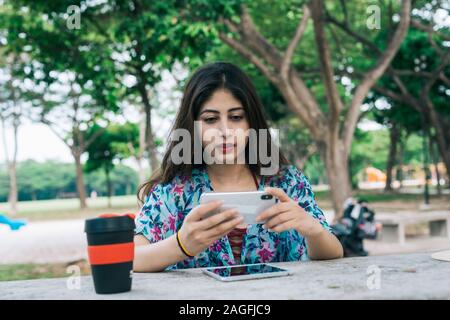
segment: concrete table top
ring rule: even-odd
[[[259,300],[266,299],[415,299],[450,299],[450,262],[439,261],[431,258],[431,252],[408,254],[363,257],[324,261],[276,263],[272,264],[287,268],[294,274],[290,276],[273,278],[232,282],[221,282],[203,274],[200,269],[189,269],[156,273],[134,273],[133,278],[133,287],[131,292],[108,295],[97,295],[94,290],[91,276],[81,276],[79,289],[67,289],[68,278],[0,282],[0,299],[176,299],[186,299],[190,300],[203,299],[216,299],[220,300],[249,299]]]

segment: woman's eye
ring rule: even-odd
[[[237,115],[233,115],[235,116],[231,116],[230,119],[234,121],[239,121],[243,119],[243,116]]]
[[[204,121],[207,123],[212,123],[217,119],[212,117],[210,118],[204,118]]]

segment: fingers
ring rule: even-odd
[[[270,229],[278,225],[282,224],[287,221],[293,220],[296,217],[290,212],[285,212],[281,214],[279,214],[277,215],[268,220],[263,226],[263,228],[268,229]]]
[[[210,212],[219,208],[223,203],[223,201],[213,201],[197,206],[194,210],[193,208],[192,213],[187,215],[187,219],[189,217],[190,222],[191,221],[198,221],[202,219],[204,217]]]
[[[210,217],[205,219],[198,222],[197,223],[197,227],[204,230],[209,229],[225,221],[236,218],[236,217],[240,216],[238,211],[235,209],[229,209]]]
[[[229,221],[225,222],[224,222],[210,229],[205,232],[205,237],[211,239],[218,239],[222,237],[228,233],[237,226],[244,221],[244,217],[240,216],[239,216]]]
[[[261,213],[256,217],[256,222],[259,222],[264,221],[280,213],[287,211],[290,207],[290,203],[285,202],[281,202],[272,206]]]
[[[270,229],[270,231],[275,231],[273,232],[281,233],[281,232],[289,230],[294,228],[292,219],[287,221],[286,221],[283,223],[277,225]]]
[[[263,190],[267,193],[272,195],[276,197],[282,202],[287,202],[291,201],[291,199],[281,188],[267,187]]]

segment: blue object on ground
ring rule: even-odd
[[[26,221],[22,220],[14,220],[10,219],[4,215],[2,214],[0,214],[0,224],[5,224],[9,226],[11,230],[15,231],[20,229],[21,227],[26,225],[27,223]]]

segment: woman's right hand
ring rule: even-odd
[[[180,240],[188,252],[193,255],[196,255],[204,250],[216,241],[224,236],[241,223],[242,223],[244,219],[236,209],[230,209],[206,218],[207,214],[217,209],[222,205],[222,201],[216,201],[205,204],[202,204],[194,208],[185,218],[182,226],[179,231],[179,236]]]

